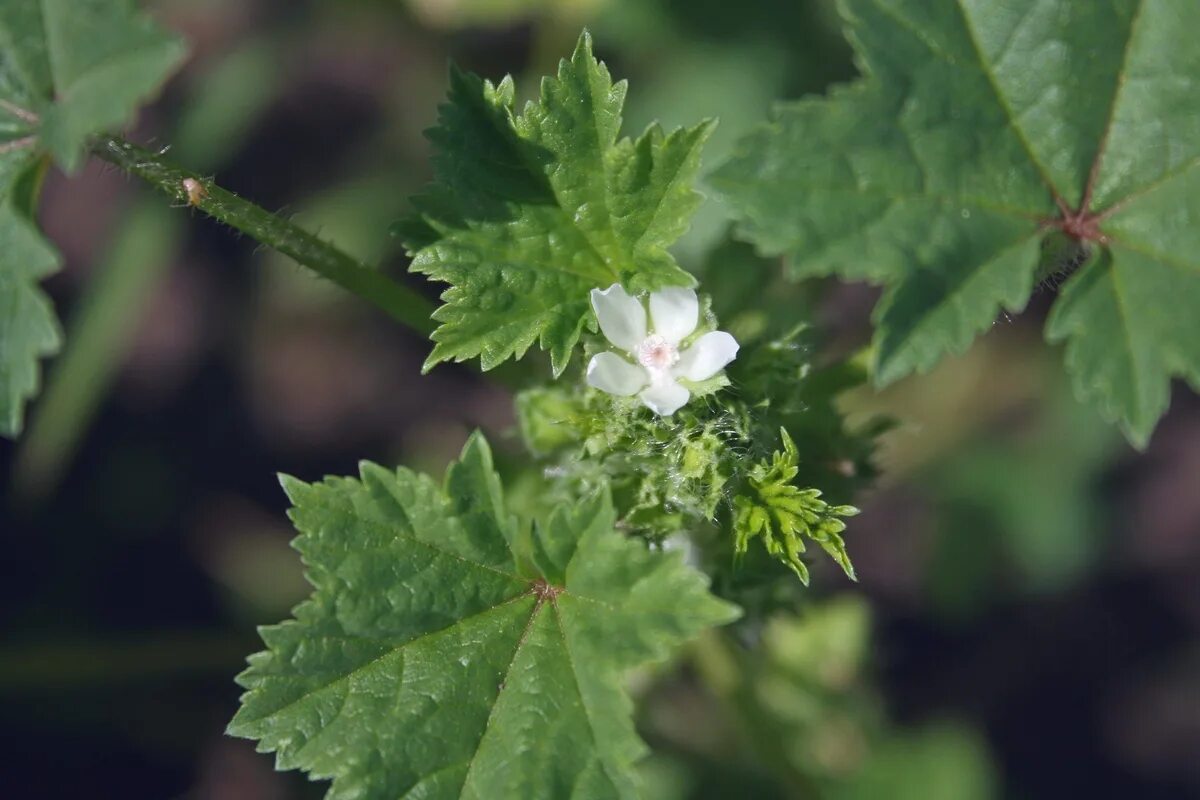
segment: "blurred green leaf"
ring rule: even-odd
[[[963,617],[986,607],[995,595],[1026,595],[1065,591],[1101,561],[1111,525],[1108,493],[1102,487],[1102,477],[1121,445],[1120,435],[1074,398],[1059,373],[1059,380],[1044,381],[1053,387],[1020,429],[1007,428],[971,438],[924,471],[921,480],[938,511],[932,559],[926,569],[926,580],[940,611]]]
[[[28,215],[28,209],[22,209],[14,196],[14,185],[19,177],[21,155],[14,152],[0,154],[0,435],[15,437],[22,429],[25,402],[37,392],[39,384],[39,359],[55,353],[60,344],[59,324],[49,299],[39,287],[39,280],[58,270],[59,255],[41,236]]]
[[[409,4],[419,17],[428,24],[446,28],[456,28],[485,25],[501,25],[532,17],[551,15],[573,19],[582,18],[611,0],[407,0]]]
[[[967,726],[944,723],[911,729],[892,726],[883,715],[880,700],[867,675],[871,654],[871,613],[862,597],[840,596],[806,607],[800,614],[777,614],[769,619],[755,648],[747,649],[728,642],[730,636],[717,632],[704,635],[694,648],[697,666],[708,687],[718,695],[740,730],[749,752],[790,791],[788,796],[833,800],[900,799],[988,800],[995,796],[997,782],[985,743]]]
[[[139,103],[160,85],[185,54],[180,41],[163,33],[124,0],[14,0],[0,5],[0,435],[14,437],[22,430],[24,403],[38,391],[40,359],[56,351],[60,343],[58,323],[49,300],[38,287],[38,282],[58,267],[58,256],[32,225],[36,193],[42,170],[36,159],[39,151],[49,151],[68,172],[78,166],[87,137],[127,120]],[[23,200],[17,197],[22,178],[35,184]]]
[[[102,397],[129,339],[141,318],[140,310],[156,284],[171,263],[181,226],[180,218],[159,202],[131,208],[109,251],[97,265],[96,275],[71,323],[71,345],[56,364],[44,397],[25,438],[14,488],[20,492],[42,493],[55,483],[81,433],[86,429]]]
[[[798,613],[776,613],[767,619],[754,648],[741,647],[719,632],[707,633],[693,648],[698,669],[708,687],[720,698],[733,720],[753,760],[770,771],[795,797],[825,797],[821,787],[839,782],[859,769],[883,725],[876,694],[864,675],[870,643],[871,611],[863,599],[846,595],[811,604]]]
[[[684,566],[679,557],[656,554],[614,532],[614,508],[603,490],[531,529],[507,514],[487,443],[476,434],[448,473],[444,490],[425,476],[363,464],[360,480],[331,478],[315,485],[284,479],[314,595],[295,610],[295,620],[261,630],[269,650],[254,656],[238,681],[249,690],[229,732],[260,740],[259,749],[276,752],[278,768],[303,768],[315,778],[333,778],[329,797],[534,798],[636,796],[633,764],[645,751],[634,730],[621,676],[633,666],[659,659],[700,629],[732,620],[737,609],[708,595],[702,575]]]
[[[1080,396],[1088,398],[1143,446],[1168,403],[1171,375],[1200,381],[1200,268],[1196,222],[1200,217],[1200,122],[1191,110],[1191,85],[1177,76],[1200,73],[1200,53],[1190,40],[1200,23],[1200,5],[1184,0],[1143,3],[1127,0],[1104,4],[1022,0],[1012,3],[928,3],[921,0],[844,0],[842,10],[867,78],[822,100],[803,100],[782,107],[776,120],[748,137],[712,179],[736,211],[741,233],[767,254],[785,254],[795,277],[833,274],[889,286],[877,310],[875,379],[883,385],[913,371],[926,371],[947,352],[962,352],[1002,309],[1021,310],[1033,289],[1042,239],[1054,228],[1088,241],[1100,253],[1067,283],[1046,327],[1048,339],[1068,341],[1066,362]]]
[[[36,128],[37,140],[68,172],[78,166],[87,137],[124,123],[141,102],[156,90],[181,61],[186,51],[180,40],[165,33],[148,18],[137,12],[132,0],[43,0],[39,3],[17,0],[0,6],[0,42],[6,54],[0,64],[0,132],[10,120],[27,122]]]
[[[998,796],[996,776],[985,745],[973,731],[958,725],[939,724],[911,731],[897,730],[877,746],[859,772],[846,781],[833,784],[828,794],[829,800],[877,800],[885,797],[889,800],[989,800]]]
[[[42,402],[22,443],[13,489],[26,497],[47,495],[64,471],[80,438],[85,435],[97,407],[106,395],[146,301],[173,262],[184,228],[182,218],[165,207],[159,197],[147,197],[126,210],[108,251],[97,265],[68,323],[68,346],[49,375]],[[199,169],[214,169],[231,156],[277,89],[277,47],[267,42],[255,40],[195,75],[188,83],[186,103],[170,137],[173,152]],[[377,220],[380,230],[388,221]]]
[[[219,60],[209,68],[198,71],[188,69],[193,75],[187,86],[188,95],[170,138],[173,155],[198,171],[217,169],[242,144],[262,117],[269,112],[273,98],[280,91],[285,73],[280,64],[285,57],[283,49],[274,38],[255,39]]]

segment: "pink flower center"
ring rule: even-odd
[[[677,348],[660,335],[652,334],[638,345],[635,355],[639,363],[649,369],[664,370],[676,364],[679,360],[680,356]]]

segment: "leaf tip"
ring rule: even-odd
[[[309,484],[295,477],[285,473],[277,473],[277,479],[285,494],[293,504],[297,504],[301,496],[310,488]]]
[[[476,428],[469,435],[463,448],[459,459],[460,463],[478,460],[486,470],[491,470],[493,461],[490,445],[482,431]]]
[[[445,360],[444,354],[439,351],[439,347],[435,346],[421,366],[420,374],[425,375],[431,372],[434,368]]]
[[[573,58],[583,55],[589,57],[593,57],[593,43],[591,34],[589,28],[585,26],[582,29],[573,54]]]
[[[1132,447],[1140,453],[1144,453],[1148,447],[1158,421],[1159,417],[1155,417],[1148,423],[1137,421],[1133,421],[1123,417],[1119,426],[1127,441]]]
[[[717,605],[714,611],[714,616],[718,619],[713,623],[716,625],[727,625],[737,621],[743,617],[745,613],[742,607],[732,602],[719,598],[715,598]]]
[[[897,357],[883,353],[882,348],[876,345],[870,361],[870,372],[873,385],[880,390],[902,379],[912,372],[912,365]]]

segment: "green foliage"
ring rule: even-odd
[[[510,25],[516,22],[531,20],[542,22],[548,17],[563,24],[568,20],[582,18],[607,4],[610,0],[407,0],[412,9],[425,23],[443,28],[455,29]]]
[[[85,142],[93,134],[123,124],[141,101],[154,92],[181,61],[186,51],[180,40],[165,33],[146,17],[138,13],[132,0],[42,0],[40,16],[30,3],[12,3],[8,6],[24,5],[24,10],[14,9],[0,25],[5,30],[20,69],[24,71],[29,96],[36,101],[32,110],[42,117],[38,133],[41,144],[69,171],[79,164]]]
[[[626,84],[613,83],[606,68],[593,57],[590,37],[584,33],[571,59],[562,61],[557,76],[543,80],[539,101],[528,103],[520,117],[514,111],[515,87],[510,77],[494,84],[452,69],[449,98],[430,137],[436,148],[436,183],[416,202],[420,216],[400,227],[413,256],[412,270],[450,284],[434,317],[440,324],[426,369],[446,360],[462,361],[478,356],[484,370],[521,355],[535,342],[550,353],[554,374],[562,373],[585,327],[595,328],[587,292],[619,282],[632,292],[693,283],[692,277],[678,267],[666,248],[686,230],[700,197],[692,188],[701,146],[712,128],[710,122],[665,134],[654,125],[636,140],[618,139]]]
[[[634,730],[622,675],[634,666],[664,658],[672,648],[703,628],[734,619],[737,609],[708,595],[703,578],[672,555],[659,554],[614,532],[614,509],[603,487],[531,528],[508,514],[486,441],[476,434],[448,472],[444,487],[404,469],[393,472],[364,463],[359,480],[330,478],[316,485],[284,479],[314,596],[296,608],[294,620],[261,629],[268,650],[253,657],[238,681],[249,690],[229,732],[260,740],[259,749],[276,752],[279,768],[302,768],[316,778],[333,778],[329,798],[464,797],[632,797],[637,793],[631,766],[645,751]]]
[[[930,522],[929,556],[924,571],[931,606],[939,613],[962,621],[986,612],[1002,596],[1006,602],[1013,594],[1036,596],[1065,591],[1093,571],[1109,547],[1112,524],[1107,507],[1104,475],[1121,446],[1118,432],[1101,423],[1091,409],[1077,403],[1061,374],[1049,374],[1040,382],[1053,388],[1015,431],[1009,426],[972,437],[922,470],[917,480],[934,515]]]
[[[78,165],[87,138],[94,133],[124,123],[142,100],[154,91],[181,60],[185,52],[180,40],[165,34],[126,0],[43,0],[39,2],[6,2],[0,13],[0,131],[29,133],[69,171]]]
[[[821,100],[809,99],[782,106],[775,121],[746,138],[713,180],[738,215],[740,233],[768,254],[786,256],[793,277],[835,274],[888,286],[877,312],[875,379],[885,384],[912,371],[928,370],[944,353],[961,351],[1005,309],[1022,310],[1037,280],[1041,242],[1062,232],[1084,244],[1091,257],[1065,286],[1047,325],[1047,338],[1067,341],[1066,363],[1080,395],[1092,400],[1138,444],[1144,444],[1169,401],[1169,378],[1177,374],[1200,386],[1200,267],[1196,220],[1200,217],[1200,122],[1192,110],[1200,53],[1190,40],[1200,23],[1200,5],[1186,1],[1079,3],[1050,1],[927,3],[922,0],[843,0],[841,7],[866,78]]]
[[[14,438],[22,429],[24,402],[37,392],[39,381],[39,359],[56,351],[60,342],[59,326],[51,304],[38,285],[39,280],[55,271],[59,263],[59,255],[41,236],[28,216],[28,205],[20,200],[16,184],[22,182],[20,174],[11,174],[21,168],[14,153],[0,154],[0,219],[0,434]],[[27,173],[23,181],[31,181],[35,178]]]
[[[807,605],[798,613],[775,613],[765,620],[753,650],[736,645],[730,636],[715,634],[703,637],[699,646],[698,669],[735,716],[734,721],[754,759],[793,790],[788,796],[826,797],[818,788],[832,787],[859,769],[882,722],[877,699],[867,674],[872,614],[862,597],[842,596]]]
[[[842,596],[811,604],[798,614],[775,613],[767,620],[753,651],[740,647],[718,632],[704,637],[699,646],[698,668],[726,706],[755,761],[774,775],[791,796],[851,800],[874,798],[943,798],[947,800],[988,800],[996,795],[997,780],[980,736],[965,726],[942,721],[913,729],[898,728],[887,720],[869,674],[871,614],[862,597]]]
[[[752,538],[761,537],[768,553],[788,566],[806,586],[809,581],[809,569],[800,556],[806,551],[805,538],[816,541],[852,580],[855,576],[841,533],[846,527],[840,517],[857,515],[858,509],[847,505],[832,506],[822,499],[820,489],[801,489],[794,484],[799,456],[794,442],[785,429],[780,430],[784,451],[774,453],[770,463],[757,463],[748,471],[747,482],[751,491],[734,498],[734,550],[739,555],[745,554]]]
[[[748,421],[743,410],[727,405],[723,399],[695,400],[668,418],[660,417],[634,401],[572,386],[559,386],[531,389],[517,396],[517,412],[525,440],[532,452],[551,457],[551,475],[559,478],[559,496],[563,501],[602,482],[611,485],[623,528],[656,542],[695,525],[714,521],[738,468],[734,449],[748,442]]]
[[[876,746],[860,770],[848,779],[834,785],[828,795],[831,800],[874,800],[883,796],[893,800],[989,800],[1000,796],[996,771],[989,758],[986,741],[976,732],[960,724],[934,723],[920,729],[895,731]]]
[[[12,437],[22,430],[24,402],[38,390],[39,359],[58,350],[60,336],[53,308],[37,283],[57,268],[59,257],[31,223],[39,183],[44,170],[38,155],[48,152],[68,172],[78,166],[88,136],[126,121],[139,102],[156,88],[184,55],[180,41],[165,35],[124,0],[18,0],[0,5],[0,434]]]
[[[853,507],[826,503],[823,492],[846,498],[870,475],[875,436],[885,427],[878,419],[851,429],[835,406],[836,395],[860,382],[862,374],[845,363],[814,370],[809,361],[809,343],[803,330],[794,330],[780,337],[744,340],[738,358],[714,385],[696,388],[696,398],[669,418],[658,417],[631,398],[618,398],[571,384],[532,389],[517,396],[518,419],[528,447],[551,463],[550,474],[558,478],[557,500],[563,502],[601,483],[611,486],[623,528],[657,541],[681,532],[693,535],[716,531],[718,558],[728,565],[746,552],[750,539],[761,536],[765,549],[807,583],[808,569],[801,559],[805,537],[817,542],[853,577],[853,571],[840,534],[845,526],[838,517],[855,513]],[[772,452],[782,430],[784,453]],[[793,435],[802,442],[803,460],[793,442]]]

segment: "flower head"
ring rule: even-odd
[[[716,331],[704,334],[685,350],[680,351],[680,343],[695,331],[699,318],[699,302],[692,289],[666,288],[649,295],[649,319],[641,301],[631,296],[617,283],[606,289],[592,289],[591,299],[601,330],[610,343],[630,358],[609,351],[596,354],[587,365],[588,385],[617,396],[637,395],[646,406],[661,416],[670,416],[690,400],[690,392],[679,380],[702,381],[714,376],[736,357],[739,345],[729,333]]]

